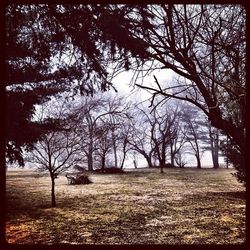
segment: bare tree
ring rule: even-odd
[[[154,149],[151,138],[151,133],[150,129],[148,125],[148,121],[139,108],[137,107],[134,108],[133,118],[131,119],[131,123],[130,123],[133,129],[132,130],[130,136],[128,140],[128,144],[130,145],[132,151],[135,151],[143,156],[147,162],[148,166],[149,167],[153,167],[152,156],[153,158]]]
[[[179,118],[178,116],[178,121],[176,125],[177,127],[176,137],[171,140],[170,143],[170,150],[171,162],[171,166],[175,166],[175,161],[179,167],[185,167],[183,166],[187,164],[182,161],[182,155],[184,151],[183,148],[186,142],[187,142],[186,137],[186,132],[182,126],[182,124],[180,124]]]
[[[173,148],[173,144],[171,148],[171,144],[175,140],[177,136],[177,132],[179,128],[177,124],[178,122],[178,107],[173,108],[167,107],[171,105],[170,103],[163,104],[165,105],[155,107],[149,112],[145,107],[141,106],[142,107],[137,106],[136,109],[137,109],[136,118],[133,125],[134,127],[134,135],[130,138],[129,143],[132,147],[132,149],[144,156],[148,163],[149,167],[154,167],[152,166],[158,163],[162,173],[165,166],[166,166],[167,158],[167,154],[170,148],[174,149]],[[177,142],[176,143],[176,150],[175,155],[177,151]],[[174,152],[171,153],[174,155]],[[155,161],[155,163],[152,162]]]
[[[94,168],[94,156],[96,152],[100,157],[100,149],[103,153],[107,150],[105,153],[105,158],[107,153],[109,154],[113,153],[114,159],[114,164],[117,168],[118,164],[118,153],[120,149],[121,133],[121,127],[125,122],[127,115],[125,111],[129,108],[123,97],[113,96],[105,94],[100,94],[92,97],[82,96],[79,101],[74,110],[74,115],[80,125],[79,134],[83,139],[82,150],[87,159],[88,170],[92,171]],[[107,149],[109,148],[110,142],[112,145],[111,149]],[[104,133],[103,134],[103,138],[100,138],[100,134]],[[101,143],[103,147],[100,147]]]
[[[187,141],[190,145],[195,156],[197,163],[197,168],[201,168],[201,157],[206,147],[202,147],[202,143],[207,143],[207,135],[208,135],[205,127],[204,126],[203,118],[198,110],[193,107],[189,105],[183,109],[182,118],[185,123],[184,128],[185,126],[186,134],[186,139]]]
[[[131,151],[131,147],[129,143],[129,141],[133,134],[133,129],[134,129],[131,123],[133,117],[131,117],[130,111],[127,111],[126,116],[128,118],[123,120],[125,121],[121,124],[119,132],[120,133],[119,142],[120,140],[121,154],[120,168],[123,169],[126,158],[128,152]]]
[[[111,131],[110,124],[106,124],[104,123],[100,125],[99,126],[96,130],[96,135],[98,138],[96,141],[96,146],[95,146],[97,154],[100,156],[101,160],[101,171],[104,172],[106,165],[106,158],[108,153],[112,151],[111,150],[113,145],[113,143]]]
[[[173,112],[168,109],[164,106],[163,110],[160,110],[164,112],[159,112],[155,108],[151,113],[151,117],[147,116],[149,120],[151,127],[151,137],[154,144],[154,149],[156,153],[159,163],[161,171],[161,173],[163,173],[163,169],[166,165],[166,156],[168,147],[170,146],[172,141],[176,138],[177,134],[177,128],[178,128],[175,123],[177,115],[177,109]]]
[[[51,203],[52,207],[56,207],[55,186],[55,180],[59,174],[63,173],[69,168],[75,164],[80,161],[79,155],[81,151],[81,139],[76,132],[77,124],[67,119],[68,109],[65,102],[61,103],[57,103],[59,108],[55,110],[55,106],[52,107],[50,103],[47,107],[47,114],[51,115],[50,114],[52,108],[53,110],[53,117],[57,116],[56,117],[61,120],[62,124],[60,131],[53,131],[41,137],[39,141],[35,144],[32,151],[28,155],[26,159],[28,161],[34,163],[38,165],[38,170],[43,171],[48,171],[50,175],[51,181]]]

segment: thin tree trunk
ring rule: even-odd
[[[160,164],[160,173],[164,173],[163,168],[164,168],[165,162],[161,161]]]
[[[114,143],[114,158],[115,162],[115,166],[116,168],[118,164],[117,155],[116,145]]]
[[[88,150],[88,154],[87,158],[88,162],[88,169],[89,171],[93,171],[93,142],[91,139],[90,142]]]
[[[160,164],[161,171],[159,172],[164,173],[163,168],[165,167],[166,163],[166,148],[165,139],[162,144],[162,150]]]
[[[126,150],[123,150],[123,159],[122,157],[121,167],[119,168],[123,169],[125,160],[126,158]]]
[[[153,165],[151,161],[150,157],[149,157],[145,155],[144,156],[147,161],[148,165],[149,168],[153,168]]]
[[[114,155],[114,159],[115,163],[114,164],[115,166],[113,167],[117,167],[118,166],[118,162],[117,157],[118,159],[117,154],[117,149],[115,137],[113,131],[112,133],[113,145]]]
[[[200,153],[199,146],[196,134],[195,135],[195,131],[194,134],[194,138],[195,148],[194,146],[195,150],[195,154],[197,161],[197,168],[200,169],[201,167]],[[193,129],[194,132],[195,130]]]
[[[123,169],[125,160],[125,156],[124,154],[121,164],[120,169]]]
[[[126,156],[126,150],[127,140],[125,139],[123,143],[123,158],[121,163],[121,167],[119,168],[123,169],[124,164]]]
[[[50,174],[51,178],[51,205],[52,207],[56,207],[56,203],[55,192],[55,178],[53,173]]]
[[[94,155],[90,154],[88,156],[88,170],[91,171],[93,170],[93,156]]]
[[[226,167],[228,170],[229,164],[228,151],[228,150],[227,148],[226,150]],[[227,135],[227,147],[228,148],[229,139]]]
[[[219,138],[218,137],[218,131],[215,132],[216,138],[213,137],[212,128],[210,124],[209,125],[209,132],[210,142],[212,158],[213,164],[213,168],[215,169],[219,168],[218,155],[219,148],[218,143]]]
[[[101,160],[101,171],[104,172],[105,166],[105,155],[102,155]]]
[[[201,164],[199,152],[198,151],[195,155],[197,160],[197,168],[200,169],[201,169]]]
[[[219,168],[219,138],[218,129],[216,132],[216,136],[214,146],[214,156],[215,160],[214,165],[215,168]]]
[[[215,147],[214,150],[212,153],[213,163],[213,167],[214,169],[218,169],[219,168],[218,155],[218,151]]]
[[[174,167],[174,158],[175,156],[173,148],[173,142],[171,141],[170,147],[171,153],[170,151],[171,157],[171,166]]]
[[[135,169],[137,169],[137,165],[136,160],[133,160],[133,162]]]

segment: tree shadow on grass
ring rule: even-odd
[[[200,195],[201,199],[202,197],[204,198],[208,197],[219,198],[224,198],[228,200],[229,199],[235,200],[236,199],[242,200],[246,200],[246,192],[244,191],[234,191],[229,192],[225,191],[226,192],[208,192],[201,194]]]

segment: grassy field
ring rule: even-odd
[[[234,170],[222,169],[218,170],[208,169],[167,169],[164,174],[160,174],[158,169],[133,171],[123,174],[91,174],[90,178],[94,183],[87,185],[68,185],[66,176],[59,176],[56,180],[56,186],[57,208],[50,208],[50,178],[46,176],[40,177],[35,172],[24,170],[8,171],[6,179],[7,199],[7,211],[6,236],[8,243],[23,244],[52,244],[59,243],[82,244],[240,244],[245,242],[245,188],[230,175]]]

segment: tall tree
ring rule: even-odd
[[[204,118],[205,117],[202,117],[199,110],[189,105],[182,110],[182,118],[184,122],[184,126],[186,133],[186,140],[190,145],[195,156],[197,163],[197,168],[201,168],[201,158],[204,147],[202,147],[202,143],[206,143],[207,137],[207,132],[203,122]]]
[[[92,171],[94,168],[94,154],[97,149],[96,147],[97,143],[100,139],[100,135],[102,128],[105,124],[105,130],[103,127],[104,136],[107,132],[109,139],[109,145],[110,141],[110,137],[113,142],[112,147],[115,148],[114,155],[116,159],[116,164],[118,164],[117,161],[118,156],[117,156],[119,136],[118,134],[114,135],[123,122],[123,119],[126,119],[126,105],[123,106],[123,98],[116,96],[112,97],[111,95],[100,94],[92,97],[88,96],[84,96],[80,97],[77,103],[75,103],[74,114],[73,116],[78,120],[81,128],[78,135],[85,138],[82,142],[82,148],[83,152],[87,159],[88,170]]]
[[[128,139],[128,143],[130,146],[132,151],[134,151],[142,155],[145,159],[147,161],[148,167],[153,167],[153,159],[154,149],[152,141],[151,136],[152,131],[148,125],[148,121],[147,117],[145,117],[143,112],[141,112],[141,107],[139,108],[135,106],[135,108],[131,119],[131,123],[130,123],[133,129],[132,130],[129,138]]]
[[[99,156],[100,156],[101,162],[101,171],[104,172],[106,165],[106,159],[109,152],[111,152],[113,144],[112,131],[110,124],[106,123],[104,122],[106,121],[102,121],[102,123],[99,123],[99,127],[96,130],[97,139],[96,142],[96,151]]]
[[[163,173],[163,169],[166,165],[166,162],[167,150],[169,146],[171,149],[171,144],[174,139],[176,139],[177,133],[176,119],[177,115],[177,110],[171,111],[165,107],[167,106],[163,106],[163,110],[155,109],[151,113],[151,117],[147,116],[149,120],[151,127],[151,138],[154,144],[153,145],[156,154],[158,159],[161,171],[161,173]]]

